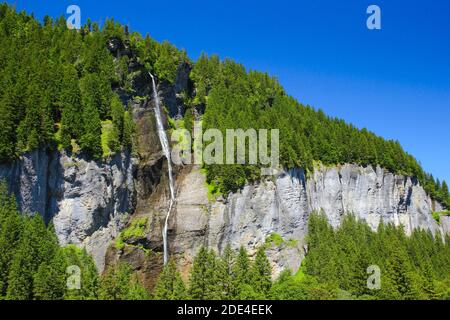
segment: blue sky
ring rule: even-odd
[[[324,110],[327,114],[340,117],[360,127],[365,127],[386,138],[399,140],[406,150],[416,156],[426,170],[438,177],[450,181],[450,1],[348,0],[343,1],[307,0],[245,1],[197,0],[174,1],[130,0],[126,1],[98,0],[50,0],[44,1],[18,0],[9,2],[41,19],[46,14],[53,16],[64,15],[68,4],[78,4],[81,9],[83,24],[89,16],[93,21],[103,22],[108,16],[129,25],[131,30],[149,34],[158,40],[167,40],[179,47],[187,50],[190,57],[195,59],[203,51],[235,59],[249,68],[265,71],[277,77],[289,93],[301,102]],[[382,30],[369,31],[366,27],[366,8],[373,3],[381,7],[382,13]]]

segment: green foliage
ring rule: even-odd
[[[115,94],[111,100],[111,114],[113,126],[112,132],[110,136],[110,140],[108,144],[110,148],[113,152],[120,152],[120,147],[123,141],[124,123],[124,116],[125,112],[124,107],[118,96]]]
[[[101,137],[102,157],[104,158],[112,155],[118,150],[116,149],[120,149],[120,143],[116,134],[116,131],[113,125],[111,120],[106,120],[101,122]]]
[[[120,236],[123,240],[128,240],[134,238],[134,239],[138,239],[144,237],[146,235],[145,231],[147,223],[147,217],[143,217],[141,218],[137,218],[132,220],[129,226],[124,230],[122,232]]]
[[[117,266],[111,267],[107,270],[100,283],[99,294],[99,298],[103,300],[142,300],[149,299],[149,295],[139,282],[135,275],[133,275],[131,267],[125,263],[119,263]]]
[[[136,126],[132,119],[131,115],[127,110],[124,115],[124,124],[123,141],[124,149],[125,147],[128,151],[132,151],[133,149],[134,142],[136,130]]]
[[[69,245],[69,246],[62,248],[63,254],[67,262],[66,263],[67,266],[75,266],[79,268],[81,273],[80,288],[67,289],[65,295],[65,299],[72,300],[89,300],[98,299],[100,280],[97,269],[91,256],[87,253],[85,249],[80,249],[73,245]],[[70,276],[71,274],[66,271],[66,275]]]
[[[174,260],[170,260],[168,264],[164,268],[159,277],[153,295],[156,300],[179,300],[186,299],[187,295],[185,285],[183,281],[179,272],[177,272],[176,267]]]
[[[255,260],[252,266],[251,272],[253,279],[253,287],[258,296],[264,297],[267,296],[269,291],[271,287],[271,277],[272,269],[265,253],[265,249],[262,245],[257,251],[256,255]]]
[[[80,142],[82,149],[88,152],[93,158],[99,159],[102,157],[103,151],[101,141],[102,127],[100,116],[100,110],[104,108],[101,95],[99,91],[100,80],[97,74],[89,74],[81,80],[81,90],[82,94],[83,112],[82,116],[84,125],[84,131],[81,137]]]
[[[54,21],[48,17],[42,24],[31,16],[16,12],[13,6],[2,3],[0,21],[0,120],[2,124],[0,130],[0,162],[11,161],[22,153],[41,147],[52,147],[57,142],[58,147],[72,151],[73,146],[78,146],[89,155],[98,159],[102,158],[101,137],[101,121],[112,120],[114,124],[107,144],[112,153],[119,152],[122,146],[131,152],[134,129],[131,116],[126,113],[120,101],[112,90],[132,93],[132,78],[138,73],[155,72],[159,79],[173,84],[179,63],[188,61],[185,52],[177,49],[167,42],[161,44],[147,37],[143,39],[136,33],[130,34],[127,27],[108,19],[101,30],[98,25],[88,21],[79,32],[67,29],[63,18]],[[132,59],[126,55],[116,58],[108,51],[107,42],[113,39],[129,45],[138,62],[142,64],[137,71],[129,67]],[[59,123],[60,131],[55,137],[53,128]]]
[[[63,80],[64,85],[61,91],[62,114],[61,117],[61,144],[63,148],[71,150],[71,140],[80,138],[83,132],[83,121],[81,115],[82,106],[81,101],[81,93],[79,87],[79,81],[76,69],[70,65],[65,68]]]
[[[23,300],[56,300],[69,299],[73,300],[92,299],[149,299],[149,295],[137,279],[129,266],[120,264],[113,268],[108,269],[104,276],[100,277],[91,256],[84,250],[71,245],[63,248],[59,246],[52,225],[47,227],[39,214],[30,217],[20,214],[17,209],[14,197],[8,195],[6,184],[2,182],[0,186],[0,245],[0,299]],[[80,276],[79,287],[71,287],[67,286],[72,276]],[[72,273],[71,268],[79,273]]]
[[[168,82],[172,83],[175,81],[176,73],[178,67],[181,61],[186,60],[186,54],[183,50],[181,52],[168,42],[165,41],[157,47],[157,58],[154,65],[154,70],[158,78],[167,80]]]
[[[61,250],[57,250],[51,261],[41,263],[33,278],[33,290],[34,298],[38,300],[61,300],[65,298],[66,282],[66,273],[67,262]]]
[[[250,286],[251,282],[251,264],[246,250],[243,246],[239,250],[236,260],[232,267],[233,269],[234,296],[237,298],[241,298],[241,292],[244,286]]]
[[[219,296],[216,284],[216,266],[217,262],[215,253],[202,246],[193,262],[189,280],[189,294],[192,299],[199,300],[205,300],[218,299]]]
[[[269,237],[267,237],[265,243],[270,246],[272,245],[276,245],[274,246],[279,247],[284,243],[284,239],[279,234],[275,233],[271,233]]]
[[[211,57],[202,54],[195,64],[190,77],[194,81],[196,92],[193,103],[205,107],[203,118],[204,129],[217,128],[226,136],[226,129],[280,129],[280,165],[286,168],[300,167],[312,171],[317,160],[326,165],[334,165],[346,163],[354,163],[364,166],[370,165],[383,167],[394,173],[417,177],[428,193],[435,199],[448,206],[449,195],[447,184],[441,186],[432,176],[425,173],[416,159],[404,151],[398,141],[386,140],[365,129],[360,130],[342,120],[326,116],[323,112],[301,104],[286,94],[276,79],[264,73],[253,71],[247,72],[243,66],[227,59],[221,62],[216,55]],[[249,165],[206,165],[208,183],[215,185],[224,193],[237,190],[247,182],[260,179],[259,168]]]
[[[432,215],[435,220],[439,225],[440,223],[441,216],[443,216],[450,215],[450,210],[446,210],[448,211],[438,212],[432,212]]]
[[[217,257],[215,252],[202,247],[195,258],[191,269],[188,286],[188,298],[193,299],[221,299],[225,300],[240,299],[263,299],[268,297],[270,289],[272,285],[271,276],[271,268],[267,258],[263,246],[257,252],[254,262],[250,261],[246,250],[242,246],[237,256],[233,252],[228,244],[225,248],[221,257]]]
[[[306,275],[315,277],[319,283],[338,289],[338,296],[347,298],[370,299],[443,299],[450,274],[448,264],[450,258],[449,243],[444,244],[440,236],[434,237],[430,232],[422,230],[415,230],[410,237],[406,237],[402,228],[380,224],[378,232],[372,232],[365,222],[358,221],[352,216],[346,216],[340,227],[335,230],[330,227],[325,216],[313,214],[309,220],[308,253],[304,261]],[[377,265],[381,271],[381,290],[369,290],[367,286],[368,275],[367,268],[372,265]]]

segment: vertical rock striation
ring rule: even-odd
[[[306,250],[305,239],[307,232],[307,221],[312,211],[324,212],[332,226],[338,227],[345,214],[354,214],[357,218],[365,220],[374,231],[381,221],[398,225],[402,224],[409,235],[416,228],[426,229],[438,234],[450,231],[447,219],[438,225],[432,216],[432,211],[440,209],[440,205],[433,202],[416,180],[411,178],[395,175],[381,168],[365,167],[348,164],[343,166],[318,168],[307,178],[303,169],[294,169],[284,172],[273,180],[245,186],[242,190],[212,203],[208,203],[204,178],[195,168],[184,177],[184,181],[180,182],[179,198],[175,214],[171,224],[172,234],[172,252],[178,255],[181,266],[187,267],[201,244],[215,248],[219,252],[229,243],[236,249],[243,244],[251,254],[273,234],[279,235],[284,241],[280,244],[268,244],[268,253],[275,277],[284,267],[296,271]]]
[[[136,160],[128,154],[118,155],[103,163],[70,157],[64,153],[53,152],[48,153],[44,150],[39,150],[25,154],[12,164],[0,166],[0,178],[6,181],[11,192],[15,194],[20,209],[27,214],[40,213],[47,222],[53,221],[56,234],[61,245],[74,244],[86,247],[87,251],[92,254],[98,267],[102,270],[104,263],[104,255],[109,244],[126,221],[128,214],[133,213],[135,205],[135,191],[133,178]]]

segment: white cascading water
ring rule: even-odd
[[[153,91],[153,95],[155,106],[155,114],[157,125],[158,134],[164,154],[167,160],[168,164],[169,187],[170,191],[170,200],[169,207],[168,211],[166,215],[165,222],[162,235],[163,236],[164,256],[164,264],[167,264],[168,260],[168,243],[167,238],[168,222],[173,204],[175,200],[174,182],[173,179],[171,158],[170,151],[170,147],[166,133],[163,125],[161,113],[160,103],[154,77],[150,72],[149,74],[152,80]]]

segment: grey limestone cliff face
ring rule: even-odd
[[[50,155],[44,150],[37,150],[37,151],[26,153],[17,161],[11,164],[4,164],[0,165],[0,179],[7,183],[9,191],[15,195],[18,203],[19,209],[26,213],[33,214],[38,211],[45,217],[48,211],[52,210],[48,206],[48,184]]]
[[[411,178],[394,175],[381,168],[364,167],[348,164],[342,166],[317,168],[308,178],[302,168],[285,171],[272,179],[246,186],[238,192],[213,201],[208,198],[204,174],[196,167],[177,168],[177,201],[169,223],[170,253],[176,257],[185,275],[192,260],[200,246],[205,245],[213,248],[219,252],[229,243],[236,249],[243,244],[252,255],[258,246],[267,243],[267,239],[274,234],[280,235],[284,242],[268,244],[267,250],[275,277],[283,268],[297,269],[306,251],[305,240],[308,219],[312,211],[324,212],[334,227],[338,227],[344,215],[351,214],[366,221],[375,230],[380,222],[402,224],[408,234],[416,228],[427,229],[438,235],[450,232],[450,217],[443,216],[439,225],[430,214],[434,211],[441,211],[442,207],[430,199],[418,182]],[[0,166],[0,178],[7,181],[10,191],[16,195],[21,210],[27,214],[41,213],[47,222],[53,220],[58,238],[62,245],[75,244],[86,248],[93,256],[100,271],[104,269],[106,252],[112,241],[124,227],[131,214],[149,216],[149,233],[145,242],[155,253],[162,250],[161,232],[167,208],[168,191],[165,175],[166,164],[163,158],[153,130],[154,121],[149,108],[136,106],[135,111],[145,114],[137,117],[140,129],[139,138],[153,147],[139,149],[139,160],[127,154],[118,155],[107,161],[99,162],[69,156],[63,153],[40,150],[26,154],[12,164]]]
[[[136,165],[136,160],[128,155],[121,154],[104,163],[99,163],[78,158],[72,158],[62,155],[58,162],[62,172],[51,175],[51,180],[55,181],[56,187],[54,191],[55,212],[53,218],[56,233],[61,245],[74,244],[85,247],[93,256],[98,268],[102,271],[104,264],[104,257],[109,244],[117,235],[126,223],[128,216],[134,212],[136,198],[134,183],[134,173]]]
[[[57,237],[62,245],[75,244],[86,248],[93,256],[99,269],[102,270],[104,263],[104,255],[109,244],[126,221],[128,214],[134,212],[135,198],[135,191],[133,178],[136,160],[127,154],[118,155],[107,161],[101,163],[81,158],[73,158],[63,153],[39,150],[25,154],[12,164],[0,166],[0,178],[6,181],[11,192],[16,196],[19,207],[26,214],[41,214],[47,222],[53,221]]]
[[[417,181],[408,177],[397,176],[381,168],[365,167],[349,164],[337,167],[319,167],[307,178],[303,169],[295,169],[284,172],[274,179],[246,186],[240,191],[213,202],[208,201],[204,177],[195,166],[178,180],[178,196],[176,210],[172,217],[170,225],[170,235],[171,253],[177,256],[182,270],[186,270],[201,245],[209,246],[220,252],[228,243],[235,249],[242,245],[246,247],[252,255],[272,234],[280,235],[284,241],[280,244],[269,244],[267,253],[272,264],[274,277],[285,268],[297,270],[306,251],[305,240],[308,219],[312,211],[325,213],[331,225],[338,227],[345,214],[353,214],[360,219],[364,219],[374,231],[381,221],[403,226],[408,234],[416,228],[431,230],[435,234],[450,232],[448,220],[444,219],[439,226],[431,215],[432,211],[441,209],[439,205],[431,200]]]

